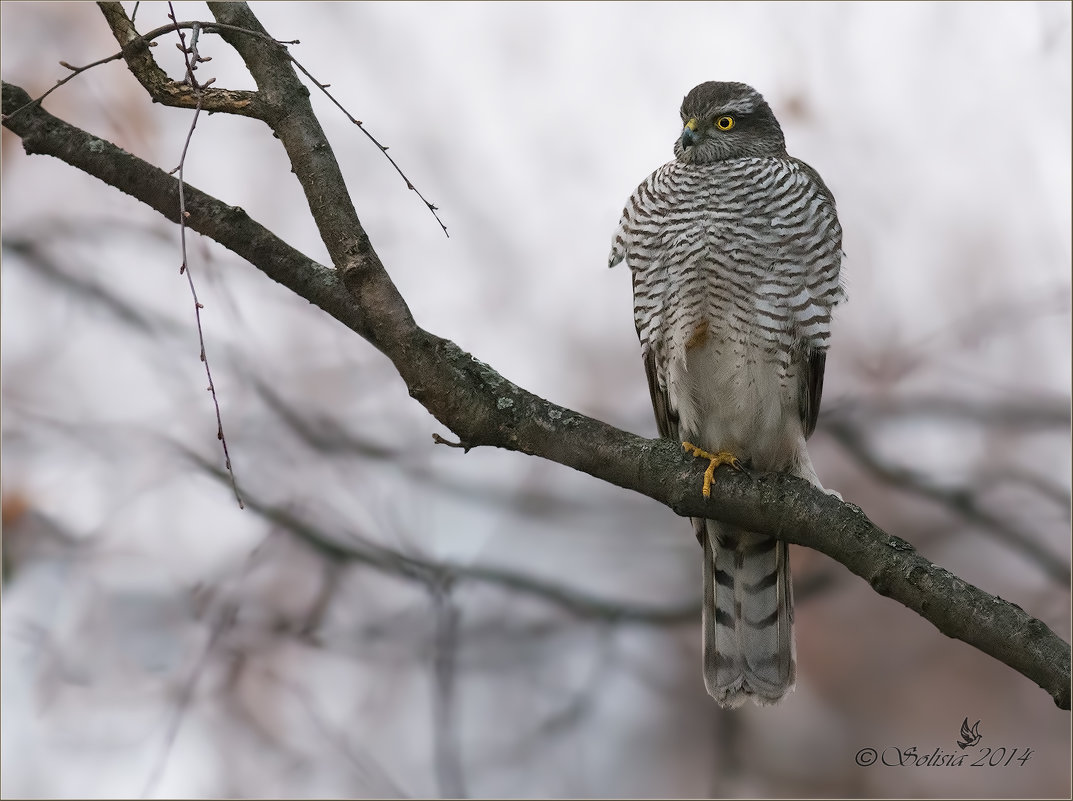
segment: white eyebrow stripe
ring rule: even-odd
[[[739,101],[731,102],[720,107],[721,112],[746,114],[755,111],[757,106],[756,101],[752,98],[746,98]]]

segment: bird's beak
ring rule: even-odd
[[[697,131],[698,126],[696,118],[691,118],[684,126],[681,136],[681,143],[684,148],[692,147],[699,142],[700,136]]]

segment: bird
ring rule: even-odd
[[[744,83],[708,81],[690,90],[680,106],[681,131],[674,144],[674,159],[652,172],[629,197],[613,237],[609,266],[626,263],[632,274],[635,324],[659,434],[682,443],[686,452],[709,460],[701,492],[709,497],[716,467],[727,464],[735,468],[789,473],[823,489],[805,446],[817,423],[833,309],[847,298],[842,277],[842,233],[832,193],[813,167],[787,154],[784,132],[762,94]],[[720,706],[734,709],[749,700],[761,705],[775,704],[794,689],[797,671],[793,627],[793,601],[788,548],[786,542],[709,519],[691,520],[703,550],[702,646],[704,687]]]

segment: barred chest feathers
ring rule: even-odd
[[[832,308],[841,295],[838,279],[841,234],[832,201],[810,172],[794,159],[765,157],[740,159],[700,165],[672,162],[661,167],[639,186],[628,202],[612,248],[612,263],[624,258],[633,273],[636,324],[643,351],[654,350],[660,382],[679,419],[680,437],[744,455],[759,469],[783,470],[797,466],[804,440],[799,413],[799,366],[807,351],[827,348]]]

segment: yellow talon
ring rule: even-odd
[[[726,451],[720,451],[714,454],[706,451],[688,442],[683,442],[682,446],[685,451],[696,457],[709,459],[710,463],[705,471],[702,492],[704,497],[710,497],[710,491],[714,478],[714,471],[716,467],[723,465],[729,465],[739,470],[743,469],[738,459],[732,454]]]

